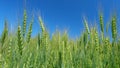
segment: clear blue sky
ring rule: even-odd
[[[86,16],[88,21],[89,26],[90,24],[94,24],[94,22],[99,23],[98,15],[99,11],[99,10],[103,10],[102,11],[104,15],[104,21],[105,23],[109,21],[112,13],[115,12],[116,12],[119,20],[120,16],[120,0],[26,0],[26,6],[28,18],[28,24],[31,17],[34,12],[34,15],[37,16],[39,14],[41,15],[46,26],[50,33],[53,33],[56,29],[57,28],[61,30],[62,31],[64,29],[68,29],[68,31],[71,37],[75,37],[79,35],[83,30],[83,18],[81,17]],[[18,26],[18,20],[21,24],[22,23],[23,15],[23,11],[25,7],[25,5],[24,0],[0,0],[0,35],[2,30],[3,30],[4,20],[7,19],[9,24],[9,29],[16,30],[17,24]],[[38,22],[37,17],[35,17],[34,25],[33,26],[33,34],[31,35],[36,35],[39,31],[40,28]]]

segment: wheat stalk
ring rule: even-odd
[[[38,42],[39,48],[41,43],[40,33],[38,33]]]

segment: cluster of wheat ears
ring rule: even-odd
[[[90,28],[85,18],[83,19],[84,21],[85,29],[84,31],[76,40],[70,39],[66,31],[65,32],[61,34],[57,29],[55,33],[54,32],[51,38],[50,37],[50,36],[44,25],[40,16],[38,18],[40,25],[41,29],[41,33],[38,33],[38,35],[34,37],[31,37],[33,22],[34,24],[34,19],[31,19],[31,21],[28,28],[26,28],[27,20],[27,14],[25,9],[24,12],[24,17],[22,26],[18,25],[18,28],[14,35],[10,33],[9,34],[8,28],[7,21],[5,21],[4,29],[1,36],[0,37],[0,68],[119,68],[120,66],[120,40],[117,35],[117,19],[115,15],[113,16],[109,25],[109,29],[107,27],[106,31],[105,28],[102,14],[99,15],[100,31],[97,30],[99,29],[95,26],[94,26]],[[113,37],[107,36],[104,35],[110,32],[108,32],[108,31],[110,28],[112,36]]]

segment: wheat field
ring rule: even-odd
[[[14,33],[16,34],[13,34],[9,33],[8,28],[9,27],[7,21],[5,21],[4,28],[4,29],[1,36],[0,37],[0,68],[119,68],[120,66],[120,38],[117,36],[119,35],[117,31],[117,18],[114,14],[109,24],[110,25],[105,26],[104,24],[103,14],[99,15],[99,22],[100,28],[97,27],[97,26],[90,27],[88,24],[87,20],[84,18],[84,30],[80,36],[81,37],[77,37],[75,40],[69,38],[67,31],[64,31],[64,33],[60,33],[59,30],[56,30],[51,37],[43,23],[42,18],[39,16],[38,18],[40,26],[41,33],[38,33],[38,35],[34,37],[31,36],[32,31],[34,31],[32,27],[34,22],[34,19],[31,19],[31,20],[28,26],[29,26],[27,29],[26,25],[27,19],[27,14],[25,10],[24,13],[24,17],[23,22],[21,26],[19,24],[17,29]],[[108,30],[111,30],[112,34],[112,37],[109,35]],[[106,37],[105,34],[108,33],[108,34]],[[99,29],[101,30],[99,32],[98,28]]]

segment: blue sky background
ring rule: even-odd
[[[9,24],[9,30],[11,31],[15,31],[17,27],[18,23],[18,20],[21,24],[23,20],[23,11],[26,6],[28,18],[28,25],[31,18],[32,18],[32,14],[36,15],[35,16],[34,24],[33,27],[33,31],[32,35],[35,36],[40,30],[40,29],[37,17],[39,15],[41,15],[46,26],[50,34],[52,34],[56,29],[56,28],[62,31],[65,29],[67,29],[70,36],[70,37],[74,37],[79,36],[82,31],[83,31],[84,27],[83,20],[83,16],[86,16],[89,25],[94,25],[96,22],[98,25],[99,21],[99,17],[98,14],[100,10],[103,12],[104,16],[104,23],[109,22],[111,17],[114,12],[118,13],[117,14],[118,22],[120,18],[120,0],[26,0],[26,5],[24,0],[0,0],[0,35],[3,29],[4,24],[4,20],[7,19]]]

